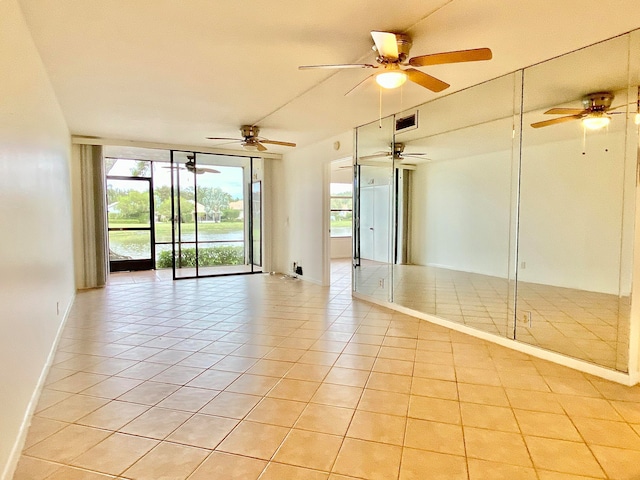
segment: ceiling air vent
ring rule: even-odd
[[[402,117],[396,118],[395,125],[395,132],[402,132],[410,130],[417,129],[418,123],[417,111],[409,115]]]

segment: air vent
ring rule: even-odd
[[[417,129],[418,123],[417,111],[410,115],[398,118],[396,118],[395,125],[395,132],[402,132],[410,130]]]

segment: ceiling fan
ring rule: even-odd
[[[433,65],[477,61],[488,60],[492,59],[492,51],[488,48],[454,51],[413,57],[406,61],[412,44],[411,38],[407,35],[388,32],[372,31],[371,35],[375,44],[373,48],[377,53],[376,61],[379,65],[367,64],[353,64],[313,65],[299,66],[299,70],[316,69],[355,69],[359,68],[382,69],[368,77],[353,88],[347,94],[373,76],[378,84],[384,88],[391,89],[399,87],[405,83],[407,79],[434,92],[440,92],[451,85],[414,68],[399,68],[403,66],[420,67]]]
[[[271,140],[266,139],[258,136],[260,131],[259,127],[250,125],[244,125],[240,128],[242,139],[223,137],[206,137],[210,140],[227,140],[233,142],[239,142],[246,150],[263,152],[268,149],[263,145],[265,144],[277,145],[291,147],[296,147],[295,143]]]
[[[426,153],[413,153],[404,154],[405,143],[393,143],[393,152],[391,148],[387,151],[381,151],[370,155],[360,156],[358,158],[358,164],[370,166],[383,165],[389,164],[391,162],[376,162],[376,160],[393,158],[394,161],[399,162],[406,166],[412,165],[403,161],[413,158],[428,161],[432,160],[426,156]],[[338,167],[341,168],[352,168],[352,165]]]
[[[605,127],[610,123],[611,119],[610,115],[617,114],[623,114],[626,112],[618,112],[612,111],[624,106],[610,107],[615,96],[609,92],[597,92],[586,95],[582,99],[583,109],[566,108],[558,107],[548,110],[543,114],[558,115],[567,115],[547,120],[530,124],[534,128],[539,128],[574,120],[581,120],[584,127],[588,129],[596,130]]]
[[[213,168],[201,167],[197,167],[195,161],[195,155],[191,154],[186,156],[187,160],[184,165],[187,170],[188,171],[195,174],[214,173],[219,173],[221,172]],[[173,164],[172,166],[167,166],[162,168],[173,168]],[[180,164],[177,165],[180,166]]]
[[[430,161],[431,159],[427,158],[425,153],[410,153],[404,154],[405,144],[397,142],[392,145],[393,151],[390,149],[386,151],[377,152],[373,154],[364,156],[360,156],[359,159],[365,161],[381,158],[393,157],[394,160],[401,161],[410,158],[420,159]]]

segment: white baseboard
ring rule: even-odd
[[[26,409],[20,428],[7,462],[0,477],[0,480],[11,480],[14,474],[18,464],[22,450],[25,444],[32,418],[36,408],[47,377],[57,350],[58,345],[72,307],[75,300],[75,291],[71,297],[57,331],[46,361],[44,365],[37,383]]]
[[[445,319],[420,312],[392,303],[373,298],[356,292],[352,292],[353,297],[430,322],[478,338],[524,353],[586,373],[629,386],[635,385],[640,379],[638,373],[625,373],[613,370],[584,361],[504,337],[479,330]]]

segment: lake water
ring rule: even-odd
[[[239,230],[225,233],[221,233],[199,232],[198,237],[200,241],[198,247],[227,246],[239,246],[243,244],[244,238],[244,230]],[[135,242],[127,243],[119,241],[117,238],[111,238],[109,246],[110,250],[116,254],[134,259],[142,259],[151,257],[150,248],[148,243]],[[195,248],[195,233],[182,233],[181,238],[184,248]],[[165,243],[161,244],[156,244],[156,259],[162,251],[171,251],[172,247],[171,243]]]

